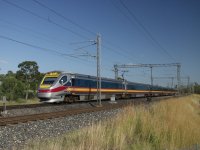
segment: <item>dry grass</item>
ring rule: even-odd
[[[85,128],[78,131],[75,131],[63,137],[37,142],[39,141],[35,141],[29,144],[25,149],[37,149],[60,150],[64,149],[79,150],[100,150],[104,149],[125,150],[129,149],[134,150],[143,149],[147,150],[162,149],[178,149],[187,148],[200,142],[200,96],[196,95],[179,98],[162,101],[158,103],[153,104],[150,106],[129,107],[125,108],[123,113],[112,119],[108,122],[102,122],[95,124],[90,127]]]
[[[19,99],[15,101],[8,101],[7,100],[6,105],[18,105],[31,104],[36,104],[40,103],[39,100],[40,99],[35,98],[33,99],[29,99],[27,100],[23,99]],[[3,106],[3,103],[5,102],[1,101],[0,102],[0,106]]]

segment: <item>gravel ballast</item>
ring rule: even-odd
[[[36,139],[42,139],[52,137],[57,137],[63,134],[65,134],[73,130],[79,129],[90,125],[93,123],[97,123],[98,121],[107,119],[112,117],[116,115],[123,110],[121,109],[114,109],[112,110],[95,112],[87,113],[71,116],[59,118],[48,120],[43,120],[14,125],[0,127],[0,149],[22,149],[24,145],[28,143],[30,141]]]
[[[63,134],[69,133],[71,131],[82,128],[88,126],[89,126],[93,123],[97,123],[99,121],[111,118],[117,114],[122,112],[122,109],[112,109],[114,110],[110,110],[95,112],[87,113],[59,118],[48,120],[43,120],[25,123],[21,124],[5,126],[0,126],[0,150],[3,149],[19,149],[21,150],[29,141],[38,139],[37,140],[54,137],[58,137]],[[95,103],[83,103],[81,104],[75,104],[59,106],[51,105],[53,106],[47,107],[29,108],[21,109],[9,110],[7,115],[5,116],[15,116],[28,115],[42,113],[46,113],[51,112],[68,110],[72,109],[76,109],[94,107]],[[108,105],[106,104],[110,102],[102,102],[103,105]],[[142,101],[146,99],[142,98],[137,100]],[[126,102],[124,99],[123,102]],[[128,99],[127,103],[129,103]],[[120,101],[117,102],[120,103]]]
[[[52,103],[52,106],[48,106],[31,108],[15,109],[7,110],[7,114],[6,114],[3,116],[9,117],[20,116],[36,114],[47,113],[53,112],[64,111],[74,109],[84,108],[88,108],[93,107],[89,104],[91,103],[84,103],[82,104],[72,104],[66,105],[68,104],[62,105],[53,105]]]

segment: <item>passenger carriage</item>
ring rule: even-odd
[[[87,75],[74,73],[70,73],[57,71],[52,71],[54,72],[49,72],[45,74],[38,89],[38,98],[43,102],[49,102],[51,103],[56,102],[60,102],[64,101],[69,102],[84,100],[93,100],[97,99],[97,78],[94,76]],[[152,86],[147,84],[143,84],[139,83],[129,82],[125,80],[118,80],[107,78],[101,78],[101,87],[102,99],[108,99],[114,96],[116,99],[123,98],[128,98],[142,96],[152,96],[171,95],[175,94],[176,91],[172,89],[165,88],[157,86]]]

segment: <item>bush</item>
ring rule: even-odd
[[[194,91],[196,94],[200,94],[200,85],[196,84],[195,83],[194,90]]]
[[[7,100],[16,100],[16,99],[24,97],[25,84],[18,80],[14,77],[6,77],[2,82],[1,89],[0,87],[1,91],[0,93],[2,96],[6,96]]]

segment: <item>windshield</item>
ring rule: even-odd
[[[57,78],[58,77],[46,77],[43,82],[42,84],[53,84],[54,82]]]

